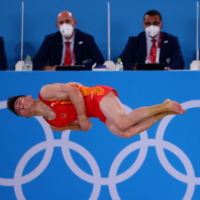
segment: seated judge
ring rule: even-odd
[[[57,32],[46,36],[39,50],[35,56],[33,60],[33,70],[47,70],[54,71],[56,65],[84,65],[86,70],[91,70],[93,64],[95,63],[101,65],[104,63],[104,59],[97,45],[94,40],[93,36],[74,28],[78,22],[74,18],[73,13],[66,11],[62,11],[59,15],[58,13],[56,27],[60,30]]]
[[[129,37],[128,41],[120,57],[121,57],[123,63],[126,70],[133,70],[137,69],[136,64],[139,63],[160,63],[164,64],[167,69],[184,69],[184,62],[179,43],[178,38],[170,34],[161,31],[163,24],[161,15],[158,11],[154,10],[149,10],[151,11],[146,12],[143,18],[143,27],[145,31],[140,33],[138,36]]]
[[[0,37],[0,70],[6,70],[7,68],[7,62],[5,50],[4,41],[2,37]]]

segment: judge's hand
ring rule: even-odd
[[[137,67],[135,65],[133,68],[132,66],[132,70],[137,70]]]
[[[166,70],[173,70],[173,68],[165,66],[167,67],[163,68]]]
[[[42,69],[45,71],[55,71],[55,66],[46,66]]]

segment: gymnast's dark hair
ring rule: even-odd
[[[21,95],[17,96],[9,97],[7,103],[7,109],[8,109],[12,112],[18,116],[21,116],[17,114],[14,108],[15,103],[18,98],[26,96],[27,95]]]
[[[158,15],[160,19],[161,22],[162,20],[162,15],[160,14],[161,13],[156,10],[150,10],[148,11],[144,14],[143,21],[146,15],[153,16]]]

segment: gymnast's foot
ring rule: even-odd
[[[168,110],[175,114],[183,114],[187,111],[186,110],[182,108],[182,107],[178,102],[169,100],[168,98],[164,103],[168,104],[169,108],[171,108],[171,110]]]

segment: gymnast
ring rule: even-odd
[[[7,108],[17,115],[29,118],[32,116],[42,116],[54,131],[75,130],[86,131],[91,130],[92,124],[89,118],[94,117],[100,119],[112,133],[120,137],[129,138],[144,131],[160,120],[164,117],[171,114],[183,114],[186,112],[179,103],[167,99],[162,104],[146,107],[141,107],[131,111],[129,114],[126,114],[122,104],[118,98],[118,94],[116,90],[108,86],[102,86],[98,85],[93,87],[87,87],[75,82],[65,83],[55,83],[50,85],[46,85],[42,87],[38,95],[39,99],[35,99],[30,95],[23,95],[10,97],[7,102]]]

